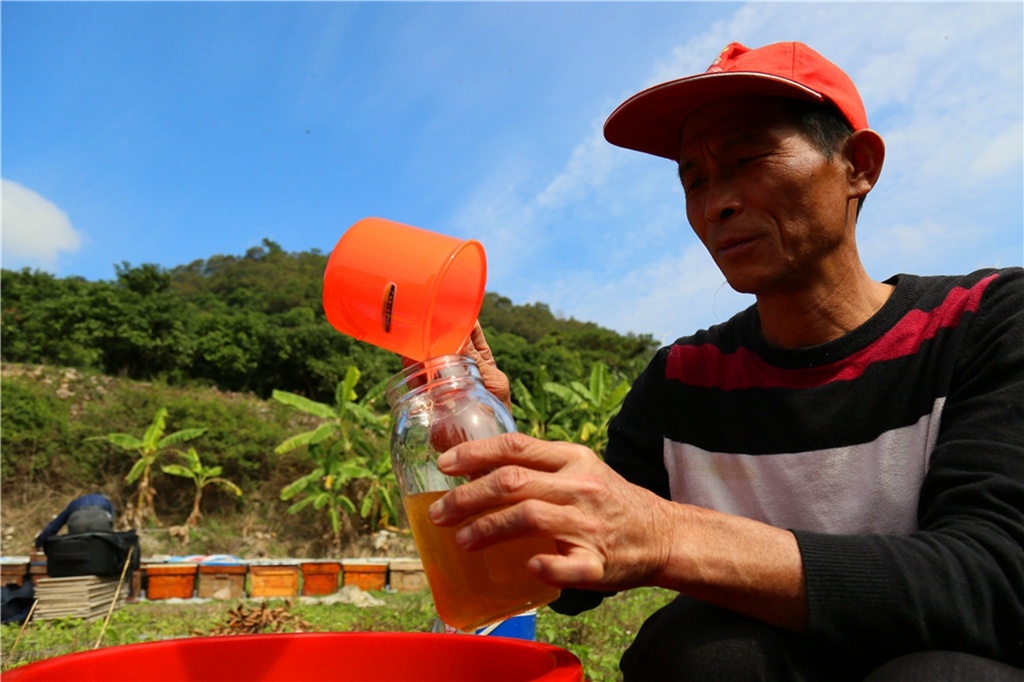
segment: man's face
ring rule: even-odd
[[[792,121],[783,99],[767,97],[746,97],[721,100],[695,110],[682,127],[679,171],[686,198],[686,212],[690,224],[734,289],[758,295],[785,294],[825,281],[830,268],[841,267],[852,251],[855,255],[846,156],[839,150],[830,161]]]

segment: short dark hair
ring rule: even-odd
[[[852,127],[838,110],[830,104],[796,99],[788,99],[788,106],[795,122],[829,161],[839,151],[853,132]],[[857,211],[858,216],[866,197],[862,197],[858,200]]]
[[[788,99],[787,104],[794,121],[808,135],[811,140],[829,160],[833,157],[853,131],[851,126],[841,114],[833,107],[827,104],[795,99]]]

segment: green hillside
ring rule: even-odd
[[[121,263],[113,281],[89,281],[26,270],[0,272],[3,370],[0,437],[4,554],[27,553],[35,533],[71,496],[97,488],[109,494],[121,511],[128,507],[137,484],[124,481],[137,458],[101,439],[109,433],[142,434],[161,408],[167,408],[167,432],[200,427],[206,431],[192,443],[204,466],[221,468],[220,476],[240,486],[241,497],[215,484],[203,489],[201,522],[189,532],[180,529],[194,503],[194,481],[160,472],[160,466],[180,463],[181,454],[167,451],[154,469],[155,515],[142,530],[161,547],[247,555],[328,553],[332,533],[329,522],[311,506],[293,515],[279,491],[309,472],[317,453],[301,450],[276,455],[274,449],[289,437],[316,426],[317,421],[270,398],[274,390],[287,391],[333,406],[336,386],[353,366],[360,374],[356,390],[361,398],[401,368],[397,356],[340,335],[326,322],[320,302],[325,255],[318,252],[287,253],[270,240],[240,256],[215,256],[171,269]],[[656,345],[650,336],[623,336],[591,323],[559,318],[543,303],[520,305],[489,291],[479,317],[501,367],[515,380],[514,399],[519,429],[544,437],[565,437],[583,441],[613,413],[625,386],[646,363]],[[376,537],[401,521],[373,512],[347,514],[341,530],[346,542]],[[357,502],[375,486],[372,479],[347,480],[344,493]],[[386,458],[386,433],[369,433],[373,453]],[[388,407],[378,399],[369,406],[384,415]]]
[[[287,253],[271,240],[241,256],[215,256],[167,270],[153,264],[116,266],[116,280],[92,282],[79,278],[58,278],[36,270],[2,271],[2,362],[56,365],[145,381],[158,379],[174,385],[200,384],[268,397],[274,389],[287,390],[321,400],[329,399],[348,365],[358,366],[369,384],[385,379],[400,368],[397,356],[339,334],[326,322],[321,304],[323,271],[328,257],[320,252]],[[479,317],[506,372],[529,383],[539,367],[546,367],[552,381],[568,381],[585,375],[594,361],[605,362],[613,372],[633,373],[649,356],[655,342],[651,336],[620,335],[591,323],[557,318],[545,304],[516,305],[493,291],[487,294]]]

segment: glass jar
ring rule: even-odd
[[[554,540],[543,538],[518,538],[473,551],[464,550],[454,541],[458,527],[438,527],[426,516],[429,505],[466,479],[447,476],[436,469],[437,456],[459,443],[516,431],[514,420],[503,404],[485,388],[476,363],[468,356],[447,355],[416,363],[393,377],[387,385],[387,397],[392,410],[391,460],[407,515],[440,619],[461,630],[471,630],[554,601],[560,591],[529,574],[525,565],[533,555],[556,553]]]

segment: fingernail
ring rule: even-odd
[[[470,526],[467,525],[457,531],[455,538],[457,543],[461,546],[466,547],[473,541],[473,532]]]
[[[436,522],[441,520],[444,515],[444,505],[441,500],[437,500],[428,507],[428,515],[431,521]]]
[[[454,450],[448,450],[438,456],[436,463],[439,469],[444,470],[454,465],[456,461],[456,456]]]

